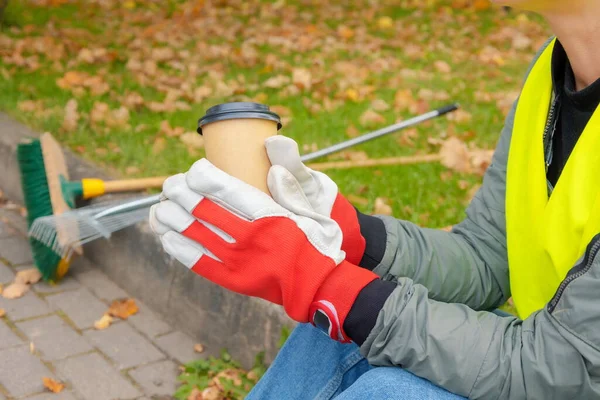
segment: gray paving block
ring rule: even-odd
[[[136,300],[139,308],[139,312],[128,318],[128,321],[137,329],[149,337],[153,338],[159,335],[167,333],[173,330],[172,327],[161,319],[142,303]]]
[[[6,265],[1,261],[0,262],[0,283],[2,284],[6,284],[11,282],[14,281],[15,274],[14,273],[12,269]]]
[[[55,315],[50,316],[17,323],[17,327],[34,343],[36,350],[41,351],[45,360],[56,360],[64,358],[80,353],[91,351],[92,347],[82,336],[68,325],[59,317]]]
[[[6,210],[2,210],[0,214],[0,220],[5,223],[9,225],[10,228],[15,231],[20,235],[26,236],[28,231],[27,223],[25,217],[21,216],[18,212]]]
[[[23,237],[16,237],[11,237],[0,239],[0,257],[5,259],[14,266],[25,264],[32,264],[33,262],[28,240]]]
[[[103,314],[108,310],[108,306],[103,303],[95,297],[85,288],[52,295],[45,297],[49,304],[63,311],[78,328],[83,329],[93,326],[94,322],[102,317]]]
[[[80,394],[84,399],[102,400],[125,399],[135,398],[143,394],[129,382],[113,367],[97,353],[92,353],[69,358],[56,362],[55,365],[60,376],[71,383],[76,392]]]
[[[31,397],[27,397],[26,400],[76,400],[76,399],[72,393],[66,390],[64,390],[59,393],[42,393]]]
[[[23,342],[10,328],[1,318],[0,320],[0,349],[11,347],[22,344],[24,344]],[[1,364],[1,359],[0,362]]]
[[[103,273],[101,271],[93,269],[76,275],[77,280],[87,287],[99,298],[109,302],[116,299],[128,297],[128,294],[121,288],[112,281]]]
[[[178,365],[169,360],[159,362],[139,367],[129,371],[129,375],[139,384],[147,395],[173,395],[177,389],[178,383],[177,377],[179,374]]]
[[[156,338],[155,343],[171,357],[184,364],[197,359],[201,356],[193,350],[195,343],[190,337],[178,331]]]
[[[17,230],[9,225],[7,220],[3,220],[2,216],[0,216],[0,238],[3,238],[15,235],[17,232]]]
[[[0,351],[0,383],[7,389],[11,396],[16,397],[42,392],[44,388],[42,381],[42,377],[49,377],[54,378],[54,375],[43,365],[39,359],[30,353],[29,345],[20,347],[11,348]]]
[[[10,319],[14,321],[48,314],[52,312],[53,308],[48,305],[45,301],[41,299],[33,292],[29,291],[22,297],[15,299],[6,299],[0,296],[0,308],[4,308]]]
[[[81,288],[80,282],[71,277],[65,277],[59,282],[54,284],[50,284],[46,282],[40,282],[32,286],[36,292],[44,294],[57,293],[76,289]]]
[[[120,323],[103,330],[93,330],[85,331],[84,335],[102,352],[114,361],[118,368],[123,369],[144,364],[166,358],[163,354],[149,341],[137,332],[129,325],[125,323]]]

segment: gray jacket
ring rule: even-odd
[[[485,175],[482,186],[467,209],[467,218],[450,232],[421,228],[408,222],[382,216],[388,237],[384,258],[374,271],[384,279],[397,282],[397,287],[386,302],[370,335],[361,347],[361,351],[371,364],[379,366],[400,366],[453,392],[474,399],[600,399],[600,257],[595,256],[600,247],[600,234],[594,238],[585,255],[574,267],[548,305],[524,320],[513,317],[501,317],[486,311],[498,307],[510,297],[505,221],[505,194],[507,162],[516,106],[516,102],[507,119],[491,164]]]

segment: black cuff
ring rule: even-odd
[[[365,251],[359,265],[363,268],[370,270],[372,270],[380,264],[385,252],[387,241],[387,233],[383,221],[379,218],[369,215],[363,214],[356,210],[362,236],[366,239],[366,244]]]
[[[397,285],[393,282],[376,279],[363,288],[359,293],[352,307],[345,320],[343,327],[345,333],[358,345],[362,345],[375,325],[379,313],[386,301]]]

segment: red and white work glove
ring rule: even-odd
[[[352,205],[339,191],[336,183],[324,174],[306,167],[301,160],[297,143],[293,139],[278,135],[266,139],[265,144],[271,164],[281,166],[288,170],[296,178],[309,205],[317,213],[331,218],[339,224],[343,234],[343,240],[341,248],[346,252],[346,260],[353,264],[358,265],[364,255],[366,244],[365,238],[362,236],[356,210]],[[276,200],[281,204],[281,196]]]
[[[289,316],[299,322],[313,322],[316,317],[329,319],[329,335],[336,340],[347,342],[349,338],[343,331],[343,323],[359,292],[377,277],[374,273],[356,266],[345,260],[345,253],[341,249],[342,233],[337,223],[326,216],[306,207],[298,199],[303,196],[300,184],[290,172],[281,166],[273,166],[269,172],[268,183],[274,198],[218,169],[204,158],[195,163],[187,173],[170,177],[164,182],[163,195],[168,199],[152,207],[150,214],[150,224],[155,233],[159,235],[165,251],[198,274],[230,290],[249,296],[259,297],[283,306]]]

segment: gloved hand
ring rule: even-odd
[[[265,144],[268,156],[273,166],[279,165],[291,172],[298,182],[305,197],[314,211],[320,214],[331,218],[338,223],[342,231],[343,237],[342,248],[346,253],[346,260],[355,265],[359,264],[365,251],[366,242],[361,232],[356,209],[352,205],[343,195],[339,193],[337,185],[326,175],[320,172],[314,171],[305,166],[301,160],[297,143],[289,137],[278,135],[266,139]]]
[[[200,159],[187,173],[173,176],[165,180],[162,194],[168,199],[152,207],[150,214],[150,226],[160,237],[165,251],[198,274],[228,289],[246,295],[259,297],[283,306],[290,317],[299,322],[313,322],[315,315],[325,315],[330,321],[330,336],[336,340],[349,341],[342,328],[343,323],[359,292],[369,283],[378,278],[375,274],[345,261],[345,253],[341,250],[342,234],[337,224],[329,218],[310,209],[301,207],[302,202],[288,201],[302,195],[299,184],[291,173],[281,166],[273,166],[269,172],[269,187],[275,187],[282,196],[279,204],[263,192],[221,171],[205,159]]]

